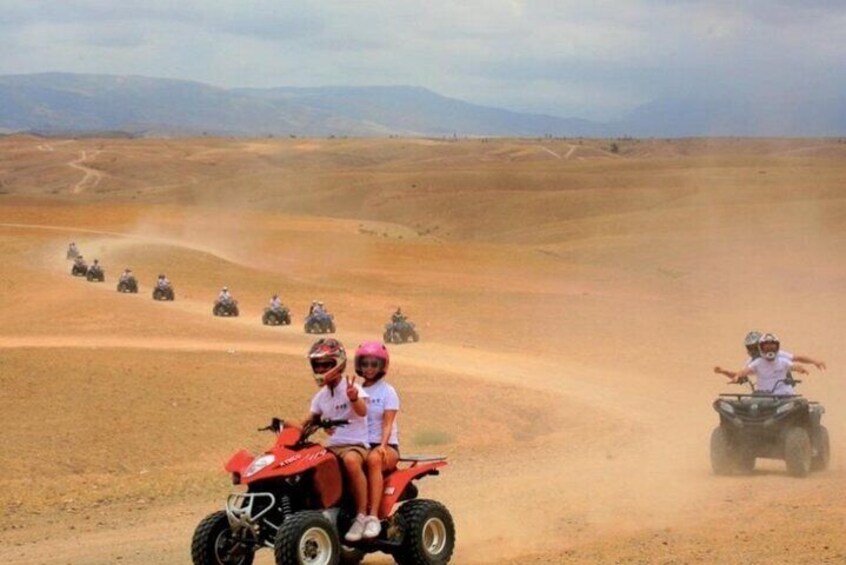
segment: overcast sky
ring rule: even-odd
[[[325,2],[289,0],[0,0],[0,75],[52,71],[141,75],[195,80],[221,86],[416,85],[468,101],[515,109],[603,120],[616,118],[635,106],[655,98],[724,94],[753,96],[782,91],[827,98],[846,92],[846,0],[607,0],[524,0],[416,1],[406,0]]]

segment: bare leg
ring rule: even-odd
[[[345,454],[343,458],[344,465],[347,473],[355,502],[357,513],[363,515],[366,513],[367,499],[367,479],[364,474],[363,467],[364,462],[360,454],[351,450]]]

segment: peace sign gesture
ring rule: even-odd
[[[356,377],[353,375],[345,377],[347,383],[347,387],[346,392],[348,399],[352,402],[356,402],[359,397],[359,393],[356,387]]]

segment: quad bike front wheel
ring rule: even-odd
[[[280,565],[339,565],[341,551],[337,531],[330,521],[319,511],[301,511],[288,516],[279,528],[274,541],[274,548],[275,564]]]
[[[806,477],[811,470],[812,460],[812,448],[810,436],[804,428],[798,426],[794,426],[789,428],[785,434],[784,438],[785,459],[788,473],[792,476],[797,477]]]
[[[710,459],[713,472],[717,475],[730,475],[737,469],[737,461],[736,450],[732,443],[728,433],[722,426],[717,426],[712,432],[710,442]]]
[[[830,442],[828,430],[825,426],[819,426],[812,434],[813,447],[815,452],[812,458],[811,467],[812,471],[822,471],[828,468],[830,460]]]
[[[455,543],[455,529],[453,520],[447,508],[439,502],[428,500],[413,500],[403,504],[397,511],[398,517],[402,532],[402,540],[399,548],[395,554],[396,561],[401,565],[444,565],[449,562],[453,552]]]
[[[194,532],[191,549],[193,565],[252,565],[254,558],[254,551],[251,546],[245,545],[235,535],[229,525],[225,511],[218,511],[211,514],[201,521]]]

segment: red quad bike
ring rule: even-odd
[[[447,508],[439,502],[417,498],[418,490],[412,482],[428,475],[439,475],[439,468],[448,465],[444,457],[406,457],[400,459],[400,467],[385,476],[383,497],[379,513],[383,530],[378,538],[351,543],[341,537],[349,528],[355,516],[355,509],[351,494],[344,487],[344,478],[337,457],[325,448],[309,439],[318,429],[328,429],[348,424],[346,420],[323,420],[307,425],[303,430],[287,426],[275,417],[270,425],[260,430],[277,432],[275,446],[256,458],[244,449],[233,455],[225,467],[235,485],[246,485],[246,491],[229,495],[224,509],[208,515],[196,528],[192,542],[192,557],[194,565],[252,565],[256,550],[264,547],[273,548],[276,565],[331,565],[359,563],[367,553],[380,551],[390,554],[400,565],[441,565],[449,562],[453,552],[455,540],[454,522]]]

